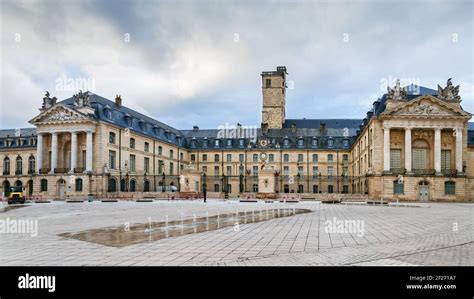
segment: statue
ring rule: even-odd
[[[457,102],[461,102],[461,99],[458,93],[459,93],[459,89],[460,85],[457,85],[455,88],[452,83],[452,81],[451,83],[452,78],[447,79],[447,86],[443,89],[439,84],[438,87],[438,92],[437,97],[442,100],[446,101]]]
[[[74,102],[75,106],[80,107],[91,107],[89,96],[89,94],[81,92],[83,91],[81,89],[78,94],[74,95],[73,94]]]
[[[396,84],[393,88],[389,88],[391,87],[387,86],[387,92],[388,100],[390,100],[401,101],[406,99],[406,92],[400,85],[400,79],[397,79]]]
[[[57,98],[56,97],[50,98],[50,94],[49,91],[46,91],[45,97],[43,99],[43,104],[41,109],[39,110],[44,110],[49,108],[55,105],[57,100]]]

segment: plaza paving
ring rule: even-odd
[[[30,204],[26,207],[0,212],[0,220],[38,219],[38,236],[33,237],[27,234],[0,233],[0,265],[55,266],[108,265],[144,266],[153,265],[209,265],[213,266],[228,265],[246,266],[279,265],[340,265],[355,266],[378,265],[474,265],[474,204],[418,203],[403,207],[332,204],[322,204],[317,202],[283,203],[241,203],[233,201],[208,200],[207,203],[192,201],[155,201],[151,203],[123,202],[111,203],[93,202],[76,203],[56,202],[40,204]],[[170,221],[217,214],[277,208],[309,208],[313,212],[253,223],[234,225],[220,229],[141,243],[123,247],[113,247],[62,237],[58,234],[130,224],[165,221],[167,215]],[[364,233],[353,232],[326,231],[326,220],[363,221]]]

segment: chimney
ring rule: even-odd
[[[122,102],[121,95],[116,95],[115,101],[115,105],[119,107],[123,106],[122,105]]]
[[[199,131],[199,127],[197,126],[193,126],[193,131],[195,132]]]

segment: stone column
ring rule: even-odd
[[[92,171],[93,152],[93,140],[92,131],[87,131],[86,144],[86,170],[84,171],[88,172]]]
[[[36,167],[36,173],[38,173],[39,175],[40,170],[43,166],[43,135],[42,133],[38,133],[37,138],[37,148]]]
[[[411,128],[406,128],[405,131],[405,169],[408,174],[412,172],[412,145]]]
[[[383,168],[384,172],[390,172],[390,128],[385,127],[384,130],[384,147],[383,151],[384,155],[383,157],[384,161]]]
[[[70,173],[74,173],[74,170],[77,166],[77,154],[78,150],[77,137],[77,132],[72,132],[71,135],[71,166]]]
[[[52,135],[52,139],[51,158],[51,172],[49,173],[54,173],[55,168],[57,168],[58,156],[58,134],[57,132],[53,132]]]
[[[436,174],[439,175],[441,174],[441,129],[439,128],[435,128],[434,143],[434,165]]]
[[[459,175],[460,174],[463,172],[462,153],[463,149],[462,148],[462,129],[460,128],[456,128],[456,142],[455,140],[456,148],[455,146],[456,152],[455,154],[456,158],[456,169]]]

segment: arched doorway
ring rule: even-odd
[[[116,192],[117,190],[117,180],[114,178],[109,178],[108,183],[108,192]]]
[[[150,182],[147,180],[145,180],[144,183],[144,192],[149,192],[150,190]]]
[[[129,191],[131,192],[135,192],[136,190],[136,182],[133,178],[130,182],[130,184]]]
[[[32,196],[33,192],[33,180],[29,180],[27,183],[28,192],[28,196]]]
[[[64,179],[59,179],[57,183],[57,194],[59,198],[60,199],[64,199],[65,195],[66,185],[66,183]]]
[[[10,185],[9,181],[5,180],[3,183],[3,196],[7,197],[9,192]]]
[[[429,182],[427,181],[420,181],[419,184],[419,197],[420,201],[428,201],[429,199]]]

